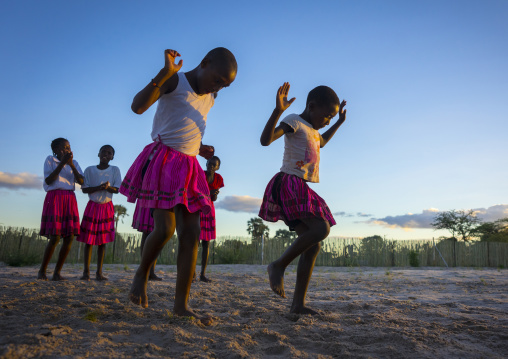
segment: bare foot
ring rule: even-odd
[[[164,280],[162,278],[158,276],[154,273],[155,274],[150,274],[148,280],[153,281],[160,281]]]
[[[208,283],[212,281],[206,277],[207,276],[201,275],[200,276],[200,281]]]
[[[290,311],[290,313],[297,314],[304,314],[317,315],[321,315],[321,313],[317,311],[311,309],[305,306],[301,306],[303,307],[292,307]]]
[[[269,280],[271,289],[277,294],[282,297],[285,298],[284,283],[284,271],[279,269],[275,266],[273,262],[272,263],[268,265],[267,269],[269,276]]]
[[[99,281],[106,281],[109,279],[102,274],[103,273],[98,274],[97,272],[96,276],[96,280]]]
[[[46,273],[39,271],[38,274],[37,279],[43,280],[47,281],[48,279],[46,275]]]
[[[89,281],[90,279],[89,273],[86,273],[84,271],[82,277],[80,277],[81,280],[85,280]]]
[[[212,324],[214,319],[210,316],[205,315],[203,316],[198,315],[194,312],[188,309],[180,312],[174,311],[175,315],[181,316],[194,318],[200,321],[203,325],[208,326]]]
[[[147,283],[140,277],[136,274],[133,281],[129,294],[129,300],[133,303],[141,306],[144,308],[148,308],[148,300],[146,292],[147,289],[146,286]]]
[[[63,277],[59,274],[53,274],[52,281],[62,281],[67,280],[67,279]]]

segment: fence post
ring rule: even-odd
[[[446,266],[447,268],[448,266],[448,265],[441,253],[437,247],[434,241],[434,237],[433,240],[433,242],[435,250],[437,250],[442,259]],[[434,254],[435,256],[435,251]]]
[[[264,234],[262,234],[261,239],[261,265],[265,264],[264,263]]]
[[[487,242],[487,266],[490,267],[490,255],[489,246],[489,242]]]
[[[215,242],[217,241],[213,241],[212,246],[212,264],[215,264],[214,258],[215,256]]]
[[[18,256],[21,252],[21,248],[23,237],[24,229],[24,227],[21,231],[19,243],[18,250]]]

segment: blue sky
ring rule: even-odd
[[[2,1],[0,8],[0,33],[2,45],[0,80],[0,224],[38,228],[45,193],[41,186],[43,161],[51,153],[50,141],[57,137],[67,137],[82,168],[98,163],[98,148],[108,142],[117,149],[113,163],[125,174],[136,155],[149,143],[154,107],[139,117],[129,110],[133,96],[149,82],[164,64],[163,50],[170,47],[182,53],[183,71],[192,70],[209,50],[220,45],[232,50],[239,64],[237,79],[229,88],[222,90],[210,114],[203,143],[213,145],[222,161],[221,173],[226,183],[217,203],[217,235],[246,235],[246,222],[253,217],[268,180],[281,168],[283,140],[264,148],[259,145],[259,136],[274,106],[276,89],[285,81],[291,82],[290,96],[297,97],[287,113],[301,113],[308,91],[319,85],[329,85],[347,102],[348,119],[321,153],[320,183],[311,185],[327,202],[338,222],[330,235],[360,237],[377,234],[396,239],[429,238],[445,234],[428,227],[435,212],[456,209],[476,209],[486,221],[508,216],[506,145],[508,102],[508,45],[508,1],[318,1],[314,2],[272,1],[241,2],[99,1]],[[88,197],[77,191],[78,205],[82,214]],[[119,194],[113,202],[126,205],[131,215],[135,209]],[[130,231],[130,216],[119,226],[122,232]],[[272,234],[284,225],[280,223],[269,226]]]

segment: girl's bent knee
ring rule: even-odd
[[[330,226],[327,220],[321,220],[316,222],[316,224],[313,229],[317,236],[322,240],[323,240],[328,237],[330,230]]]

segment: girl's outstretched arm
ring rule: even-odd
[[[344,110],[344,106],[348,103],[344,100],[340,103],[339,110],[339,118],[336,123],[331,126],[326,132],[321,135],[320,143],[320,147],[323,148],[334,135],[338,129],[344,122],[346,119],[346,114],[347,110]]]
[[[288,101],[287,97],[290,86],[289,83],[286,82],[278,89],[276,99],[276,106],[265,127],[261,135],[260,140],[262,146],[267,146],[279,138],[285,133],[291,130],[290,126],[282,124],[276,128],[276,125],[280,117],[285,110],[292,104],[295,99],[294,97]]]
[[[165,65],[146,87],[139,92],[134,98],[131,107],[132,111],[138,114],[142,114],[154,103],[159,99],[161,95],[171,92],[175,89],[178,83],[178,78],[176,74],[182,66],[182,60],[180,60],[177,65],[174,60],[181,55],[177,51],[168,49],[164,51],[165,59]]]

